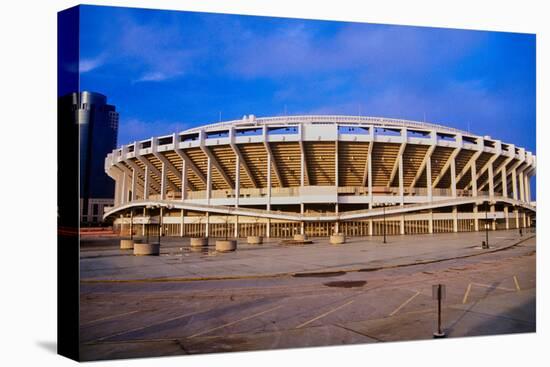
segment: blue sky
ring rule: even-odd
[[[291,19],[107,7],[81,6],[80,89],[105,93],[120,113],[119,144],[218,121],[220,112],[223,120],[237,119],[246,114],[269,116],[288,114],[358,114],[434,122],[493,137],[523,147],[535,153],[535,35],[524,34]]]

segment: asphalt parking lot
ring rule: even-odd
[[[386,246],[377,238],[353,238],[345,245],[331,246],[323,239],[315,239],[312,245],[292,247],[282,246],[274,240],[258,247],[241,244],[235,253],[217,254],[210,249],[197,253],[187,251],[185,239],[164,239],[160,257],[135,257],[118,249],[116,239],[99,239],[83,243],[81,254],[81,353],[84,360],[269,349],[427,339],[431,339],[435,321],[435,302],[432,298],[432,285],[440,283],[446,285],[446,297],[443,302],[443,327],[448,337],[455,337],[530,332],[535,332],[536,247],[534,234],[520,235],[515,231],[490,232],[491,251],[479,249],[482,233],[447,234],[410,237],[394,236]]]

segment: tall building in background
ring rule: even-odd
[[[65,121],[78,124],[79,128],[80,165],[79,170],[80,184],[80,220],[82,224],[90,224],[102,222],[103,208],[114,204],[114,184],[112,179],[105,174],[104,157],[116,148],[119,116],[115,106],[107,104],[107,97],[99,93],[84,91],[79,93],[71,93],[60,98],[60,113]]]

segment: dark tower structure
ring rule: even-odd
[[[80,180],[79,184],[81,208],[80,219],[81,223],[96,223],[101,221],[104,206],[112,205],[114,196],[114,182],[105,174],[104,163],[104,157],[116,148],[119,116],[115,106],[107,104],[107,97],[98,93],[85,91],[78,93],[71,93],[62,97],[60,101],[60,110],[69,124],[73,123],[78,126],[79,140],[79,174]]]

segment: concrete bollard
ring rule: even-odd
[[[237,241],[235,240],[217,240],[215,244],[215,248],[217,252],[228,252],[235,251],[237,247]]]
[[[134,241],[131,239],[121,239],[120,242],[120,249],[123,250],[130,250],[134,248]]]
[[[307,236],[308,235],[302,234],[295,234],[293,238],[296,241],[306,241],[308,239]]]
[[[258,245],[263,243],[263,237],[259,236],[248,236],[247,239],[247,243],[250,244]]]
[[[148,244],[150,243],[135,243],[134,246],[134,255],[137,256],[159,256],[160,252],[160,244],[158,243]]]
[[[193,247],[204,247],[208,246],[208,238],[202,237],[198,238],[191,238],[190,241],[190,246]]]
[[[330,236],[330,244],[336,245],[345,243],[345,235],[341,234],[335,234]]]

